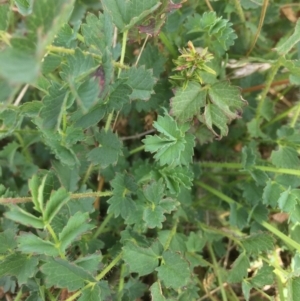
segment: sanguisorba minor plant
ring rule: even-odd
[[[300,107],[298,87],[300,83],[300,27],[298,2],[237,0],[220,1],[122,0],[0,0],[0,259],[0,300],[50,301],[55,300],[105,301],[110,300],[194,301],[207,300],[299,300],[300,292]]]

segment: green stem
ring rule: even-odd
[[[166,242],[164,246],[164,251],[168,250],[168,248],[169,248],[173,238],[176,233],[178,222],[178,221],[177,219],[173,227],[172,228],[172,229]]]
[[[100,197],[111,196],[113,193],[110,191],[105,191],[103,192],[100,191],[96,192],[92,192],[78,193],[70,194],[70,198],[73,199],[77,199],[89,197]],[[32,197],[17,197],[15,198],[0,198],[0,204],[3,205],[8,205],[22,203],[30,202],[32,199]]]
[[[96,280],[99,281],[104,278],[107,273],[121,260],[123,255],[122,252],[105,268],[96,278]]]
[[[295,241],[289,237],[273,226],[267,222],[265,221],[261,221],[257,220],[257,222],[263,226],[265,228],[282,240],[287,244],[292,247],[292,248],[298,250],[296,251],[300,252],[300,244]]]
[[[291,123],[291,127],[294,128],[299,117],[300,113],[300,101],[296,106],[294,115],[293,116]]]
[[[81,182],[80,186],[84,185],[87,181],[88,180],[93,169],[94,165],[91,163],[88,168]]]
[[[129,155],[132,155],[141,151],[145,149],[145,145],[142,145],[138,147],[130,151],[129,150]]]
[[[218,190],[202,182],[198,181],[194,182],[199,186],[203,188],[208,191],[217,196],[222,200],[229,204],[230,205],[234,204],[238,206],[239,207],[241,207],[241,204],[238,203],[234,200],[224,194]]]
[[[20,287],[18,292],[14,300],[16,301],[20,301],[22,297],[22,287]]]
[[[259,120],[261,116],[261,112],[267,95],[274,79],[277,74],[279,69],[281,65],[281,61],[279,57],[278,59],[272,67],[270,71],[266,81],[265,86],[262,92],[259,96],[258,101],[259,99],[259,103],[256,112],[256,118],[257,122]]]
[[[124,64],[126,49],[127,42],[128,30],[125,30],[123,34],[122,44],[121,53],[120,61],[120,65],[122,65]],[[106,119],[105,129],[106,133],[108,131],[111,125],[113,119],[114,113],[114,111],[112,111],[108,116],[107,121]],[[122,68],[119,68],[118,73],[118,77],[119,77],[122,70]]]
[[[300,176],[300,170],[273,167],[267,166],[262,166],[257,165],[253,166],[253,169],[261,170],[266,172],[270,172],[278,174],[287,174],[291,175]],[[243,169],[243,165],[239,163],[234,163],[226,162],[222,163],[216,162],[200,162],[200,166],[206,168],[220,168],[239,169]]]
[[[214,270],[216,275],[217,275],[218,281],[219,286],[221,290],[222,299],[223,301],[227,301],[227,298],[225,290],[223,284],[223,282],[221,274],[219,270],[219,266],[217,261],[212,247],[210,243],[207,244],[207,245],[210,256],[212,258]]]
[[[124,285],[125,281],[124,276],[126,269],[126,265],[124,264],[122,264],[120,273],[120,277],[118,289],[118,297],[117,301],[122,301],[122,295],[124,294],[122,294],[124,287]]]
[[[59,247],[60,246],[60,242],[56,234],[50,224],[46,224],[45,226],[48,231],[52,237],[55,243],[55,245],[57,249],[59,252],[59,254],[62,259],[66,259],[66,257],[64,253],[62,253]]]
[[[295,241],[289,237],[267,222],[266,221],[256,220],[258,223],[268,230],[293,248],[300,252],[300,244]],[[200,186],[225,201],[231,204],[236,204],[241,207],[241,204],[238,204],[236,201],[215,189],[209,186],[198,181],[196,181],[196,184]]]
[[[177,57],[178,55],[178,51],[174,46],[169,40],[165,33],[162,30],[159,35],[159,37],[162,42],[166,47],[170,53],[171,53],[172,57]]]
[[[93,238],[94,239],[98,237],[103,231],[106,226],[109,222],[113,216],[113,213],[108,213],[110,214],[106,215],[105,219],[103,221],[100,226],[93,235],[92,239]]]

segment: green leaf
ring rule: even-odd
[[[88,13],[86,17],[86,23],[81,26],[82,33],[84,37],[86,45],[89,46],[92,51],[98,50],[99,54],[104,54],[105,49],[106,47],[110,48],[112,47],[113,33],[113,26],[111,18],[105,9],[103,14],[99,13],[98,19],[94,14]]]
[[[145,150],[155,154],[154,157],[161,165],[171,165],[175,166],[180,165],[187,165],[191,162],[193,153],[194,141],[194,137],[190,134],[185,134],[189,127],[186,125],[177,125],[176,121],[169,115],[166,115],[163,117],[159,115],[157,121],[152,125],[162,134],[159,136],[156,135],[152,136],[146,136],[146,139],[142,140],[145,145]]]
[[[6,275],[18,277],[17,278],[20,285],[27,283],[28,279],[34,276],[37,271],[38,259],[37,257],[29,256],[28,256],[24,254],[17,253],[15,253],[5,257],[4,260],[0,261],[0,277],[2,277]]]
[[[100,165],[102,169],[112,164],[116,164],[120,155],[122,154],[122,144],[120,140],[116,134],[114,134],[111,130],[105,131],[103,128],[97,138],[98,143],[99,141],[99,146],[90,151],[87,156],[89,161],[96,165]]]
[[[62,79],[68,83],[74,84],[78,79],[83,78],[91,73],[91,69],[95,68],[97,66],[95,61],[93,57],[90,55],[85,54],[78,48],[76,48],[74,54],[67,55],[65,63],[62,64],[60,75]]]
[[[102,255],[99,251],[96,251],[94,254],[88,255],[87,256],[78,258],[75,262],[76,264],[77,265],[83,268],[93,274],[94,273],[98,271],[99,267],[100,265],[101,267]]]
[[[249,301],[250,296],[250,292],[252,288],[252,285],[248,282],[244,280],[243,279],[242,286],[243,295],[244,295],[246,301]]]
[[[13,239],[12,239],[15,235],[15,231],[14,231],[11,229],[7,229],[1,233],[0,234],[0,254],[7,253],[11,253],[13,250],[17,245],[16,241]]]
[[[198,14],[193,14],[193,16],[188,17],[185,26],[188,34],[192,34],[192,36],[200,37],[194,41],[205,41],[205,45],[211,52],[215,53],[219,56],[223,55],[225,51],[229,49],[234,43],[234,41],[237,37],[232,28],[232,24],[227,20],[217,16],[215,12],[206,12],[201,16]]]
[[[43,218],[45,223],[50,223],[55,216],[61,209],[70,199],[70,195],[69,192],[67,192],[65,188],[60,188],[59,190],[52,192],[50,198],[47,202],[43,214]]]
[[[296,278],[291,278],[288,282],[289,295],[288,297],[289,299],[287,300],[292,300],[294,301],[298,299],[300,292],[300,277],[294,277]]]
[[[22,224],[26,226],[29,226],[40,229],[44,228],[44,224],[41,218],[39,218],[31,214],[17,206],[12,206],[11,210],[5,213],[5,215],[7,218],[12,220],[18,223]]]
[[[139,276],[143,276],[152,273],[158,265],[160,256],[163,250],[162,245],[157,241],[147,248],[141,247],[132,242],[127,242],[123,248],[124,255],[123,257],[124,261],[128,264],[131,272],[139,273]]]
[[[140,58],[139,62],[139,66],[143,66],[144,65],[146,69],[152,69],[153,71],[153,76],[159,79],[159,75],[165,70],[164,66],[166,62],[166,58],[164,57],[160,51],[157,46],[151,44],[147,44]]]
[[[43,106],[40,112],[40,116],[43,122],[43,128],[48,129],[56,129],[56,130],[60,127],[61,121],[64,111],[66,105],[68,100],[69,93],[67,89],[62,87],[61,85],[53,82],[49,90],[49,94],[44,97],[43,102]]]
[[[5,4],[0,4],[0,31],[4,31],[7,29],[9,22],[8,24],[9,19],[9,15],[10,7],[8,3],[3,3]]]
[[[101,291],[99,286],[98,285],[94,285],[94,286],[88,288],[84,290],[83,291],[78,301],[102,301],[103,299],[101,297]]]
[[[281,168],[287,168],[296,169],[300,168],[300,160],[298,157],[298,153],[296,149],[288,146],[279,146],[279,150],[273,150],[271,156],[271,161],[276,167]]]
[[[165,301],[167,300],[163,295],[161,286],[159,282],[155,282],[150,288],[151,295],[152,301]]]
[[[15,0],[15,3],[17,7],[20,14],[24,16],[28,15],[32,13],[32,8],[33,0]]]
[[[248,272],[249,271],[247,271],[250,266],[250,263],[248,258],[245,253],[241,253],[238,258],[234,261],[233,266],[229,273],[227,280],[229,283],[233,283],[240,282],[247,276]]]
[[[108,211],[109,213],[113,213],[115,217],[121,215],[125,220],[130,213],[135,210],[135,204],[131,198],[131,194],[136,192],[137,186],[133,178],[126,174],[117,174],[113,181],[110,183],[113,188],[113,196],[108,201],[109,206]]]
[[[295,29],[292,35],[283,43],[274,49],[281,55],[285,55],[286,54],[300,41],[300,20],[298,20],[295,26]]]
[[[206,105],[207,89],[205,89],[199,84],[195,82],[189,82],[186,88],[180,88],[176,91],[175,95],[171,100],[171,114],[176,117],[179,122],[185,122],[192,119],[195,115],[199,114],[201,108]]]
[[[133,90],[130,96],[131,101],[132,100],[140,99],[142,100],[146,100],[150,99],[151,94],[154,93],[153,89],[156,81],[152,73],[153,73],[151,69],[146,70],[144,66],[140,66],[142,67],[132,67],[128,69],[122,71],[119,78],[127,80],[124,82]]]
[[[81,109],[76,111],[70,119],[74,121],[74,126],[80,128],[85,129],[92,126],[97,124],[105,115],[106,114],[106,110],[103,104],[101,103],[97,105],[96,105],[89,110],[89,111],[82,114],[82,110]]]
[[[77,212],[74,216],[70,217],[67,223],[67,224],[59,235],[60,247],[60,249],[64,252],[69,245],[76,239],[79,239],[81,235],[90,230],[94,228],[94,226],[88,223],[88,219],[89,217],[88,213],[85,213]]]
[[[21,235],[17,237],[18,247],[21,252],[28,254],[44,254],[48,256],[58,256],[59,254],[58,250],[55,246],[54,244],[49,241],[46,241],[31,233],[22,233]]]
[[[56,173],[62,186],[68,191],[73,192],[78,189],[77,188],[77,184],[80,178],[79,177],[79,172],[78,168],[71,168],[67,166],[62,165],[59,161],[54,161],[53,160],[52,165]]]
[[[162,263],[160,267],[156,268],[158,275],[159,280],[163,281],[166,287],[170,287],[174,289],[178,289],[186,285],[190,279],[191,275],[188,262],[183,259],[179,254],[172,251],[165,251],[162,256]]]
[[[278,200],[280,195],[283,191],[283,187],[276,182],[274,181],[269,180],[266,185],[263,192],[263,204],[268,205],[270,205],[272,208],[276,208]]]
[[[34,202],[34,209],[38,211],[38,212],[42,212],[42,208],[40,202],[39,204],[38,195],[38,190],[40,183],[40,181],[37,175],[35,175],[29,180],[29,184],[28,185],[31,193],[32,199],[33,204]]]
[[[134,0],[129,1],[117,0],[102,0],[103,6],[104,6],[104,10],[108,12],[112,17],[114,23],[118,28],[122,32],[129,29],[137,23],[157,9],[161,3],[157,0],[150,0],[146,1]]]
[[[117,80],[114,84],[110,86],[110,93],[107,106],[109,111],[117,110],[115,111],[117,111],[122,109],[123,105],[125,105],[129,103],[129,97],[132,92],[132,90],[128,85],[124,83],[124,80]]]
[[[45,282],[47,287],[51,287],[54,286],[60,288],[64,288],[68,289],[68,291],[72,292],[84,287],[87,282],[92,282],[96,283],[97,281],[88,273],[82,268],[76,265],[65,260],[49,258],[47,262],[41,267],[41,270],[46,276]]]
[[[245,239],[242,239],[241,241],[247,253],[258,254],[261,252],[266,252],[270,250],[273,250],[274,246],[274,242],[272,237],[270,235],[261,233],[257,233],[250,236]]]
[[[290,186],[289,188],[282,192],[278,200],[278,206],[282,211],[287,212],[289,213],[293,211],[297,203],[297,198],[299,201],[299,190],[295,189],[290,189]]]
[[[22,50],[10,47],[0,52],[0,64],[1,66],[0,71],[0,75],[4,78],[13,83],[33,83],[37,78],[39,74],[40,64],[38,60],[32,54]]]
[[[144,209],[143,216],[143,220],[145,221],[147,228],[156,228],[154,227],[162,228],[162,223],[166,220],[164,213],[170,213],[175,210],[179,203],[171,198],[164,198],[164,186],[161,181],[157,182],[154,182],[144,188],[144,195],[147,201],[147,205]]]
[[[251,278],[250,283],[255,287],[262,288],[267,285],[272,285],[274,282],[274,272],[273,274],[274,268],[271,266],[267,266],[269,265],[264,264],[262,268],[261,267],[255,275],[255,276]]]
[[[91,108],[97,103],[99,97],[100,91],[99,83],[97,82],[95,78],[91,78],[86,80],[77,87],[77,95],[76,100],[79,106],[85,111],[89,110]]]

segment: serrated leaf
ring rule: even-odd
[[[22,224],[26,226],[29,226],[40,229],[44,228],[44,224],[41,218],[39,218],[31,214],[17,206],[13,206],[10,211],[6,212],[5,215],[7,218],[12,220],[18,223]]]
[[[142,140],[145,145],[145,150],[155,154],[154,157],[162,165],[171,165],[175,166],[180,165],[187,165],[191,162],[192,158],[194,142],[194,138],[193,137],[186,139],[186,132],[189,128],[185,125],[177,125],[176,121],[169,115],[165,115],[164,117],[160,116],[159,115],[157,121],[152,125],[162,134],[159,136],[156,135],[152,136],[146,136],[146,139]],[[191,140],[193,141],[191,146]]]
[[[296,300],[299,298],[300,290],[300,277],[293,277],[295,278],[291,278],[288,282],[289,296],[289,300],[295,301]]]
[[[9,47],[0,52],[0,64],[1,66],[0,71],[0,75],[4,78],[13,83],[33,83],[37,78],[39,74],[40,63],[34,56],[33,54],[24,51],[16,48]]]
[[[274,268],[265,264],[264,264],[262,268],[259,269],[255,276],[251,278],[250,283],[255,287],[262,288],[267,285],[272,285],[274,281],[274,276],[275,276],[273,272]]]
[[[170,287],[174,289],[178,289],[186,285],[190,279],[191,275],[188,262],[183,259],[179,254],[172,251],[165,251],[162,256],[162,263],[160,267],[156,268],[156,270],[158,273],[158,278],[167,286],[165,287]],[[177,272],[180,271],[180,273]]]
[[[241,242],[248,253],[258,254],[261,252],[266,252],[270,250],[273,250],[274,246],[274,242],[272,237],[268,234],[258,233],[259,234],[254,234],[250,236],[245,239],[241,240]]]
[[[43,213],[43,218],[45,223],[50,223],[51,221],[55,216],[61,209],[70,199],[70,195],[69,192],[67,192],[65,188],[60,188],[60,189],[51,193],[50,199],[47,201],[44,212]]]
[[[283,192],[283,189],[281,185],[280,185],[276,182],[269,180],[267,183],[267,184],[264,189],[262,199],[263,197],[263,204],[268,205],[269,205],[273,208],[275,208],[277,206],[277,202],[281,193]]]
[[[274,49],[281,55],[284,55],[288,53],[300,40],[300,20],[298,20],[295,26],[295,29],[292,35],[283,43]]]
[[[298,169],[300,166],[300,161],[298,157],[298,153],[296,149],[288,146],[279,146],[279,150],[273,150],[270,158],[273,165],[274,164],[276,167],[281,168],[285,168]]]
[[[18,247],[19,250],[24,253],[29,254],[44,254],[50,256],[58,256],[59,252],[55,245],[49,241],[46,241],[31,233],[22,233],[21,235],[17,237]]]
[[[86,17],[86,23],[81,26],[83,37],[84,35],[85,42],[94,52],[95,48],[100,54],[104,53],[106,47],[110,48],[112,47],[113,31],[113,26],[111,18],[105,9],[103,15],[101,12],[97,18],[94,14],[88,13]]]
[[[124,83],[124,80],[118,81],[118,79],[115,83],[110,86],[110,93],[107,105],[108,110],[111,111],[115,110],[118,111],[122,109],[123,105],[125,105],[129,103],[129,97],[132,92],[132,90],[128,85]]]
[[[248,282],[244,280],[243,279],[242,286],[243,295],[244,295],[246,301],[249,301],[250,296],[250,292],[252,288],[252,285]]]
[[[163,296],[162,289],[159,283],[157,282],[156,282],[150,287],[151,297],[151,301],[166,301],[167,299]]]
[[[250,266],[250,263],[248,258],[245,253],[241,253],[238,258],[234,261],[233,266],[229,273],[227,281],[230,283],[233,283],[240,282],[247,276],[248,272],[249,271],[247,271]]]
[[[83,114],[81,109],[74,113],[71,117],[72,120],[74,120],[74,126],[80,128],[85,129],[92,126],[97,124],[104,117],[106,113],[106,109],[104,105],[101,103],[96,105],[87,112]]]
[[[17,245],[16,241],[13,239],[16,233],[11,229],[7,229],[1,233],[0,234],[0,254],[6,253],[7,254],[12,252],[13,250]]]
[[[60,65],[61,61],[61,57],[57,55],[52,54],[48,54],[43,60],[42,67],[42,73],[45,74],[52,72]]]
[[[59,84],[53,82],[49,90],[49,94],[44,97],[43,102],[43,106],[40,112],[40,116],[43,122],[43,127],[46,129],[58,129],[60,125],[63,112],[67,102],[69,93],[66,88],[61,87]]]
[[[35,175],[29,180],[29,184],[28,185],[31,193],[32,199],[33,204],[34,202],[34,209],[38,211],[38,212],[42,212],[42,209],[40,204],[38,200],[38,188],[40,184],[40,181],[37,175]]]
[[[47,262],[41,268],[42,272],[45,274],[45,278],[46,286],[50,287],[54,286],[60,288],[67,288],[71,292],[79,289],[84,287],[87,282],[92,282],[96,283],[97,281],[88,273],[82,268],[76,265],[65,260],[49,258]]]
[[[124,261],[128,264],[131,272],[139,273],[139,276],[143,276],[152,273],[158,265],[160,256],[163,250],[162,246],[157,240],[148,248],[141,247],[132,242],[127,242],[123,248],[124,255],[123,256]]]
[[[8,256],[6,256],[4,260],[0,261],[0,277],[3,277],[4,275],[8,275],[17,277],[19,285],[25,284],[28,280],[29,278],[33,277],[36,272],[37,272],[38,258],[36,257],[30,256],[26,256],[28,255],[17,253],[15,253]]]
[[[279,197],[278,202],[278,207],[283,211],[288,213],[293,211],[297,203],[297,199],[299,199],[299,194],[297,189],[290,189],[290,186],[289,188],[282,192]]]
[[[79,106],[85,111],[89,110],[91,108],[96,104],[99,97],[100,92],[100,88],[98,82],[93,78],[86,80],[77,87],[77,91],[76,100]]]
[[[148,15],[157,9],[161,3],[157,0],[142,1],[138,0],[125,1],[121,0],[101,0],[104,6],[104,10],[108,12],[112,17],[114,23],[118,28],[122,32],[129,29]]]
[[[117,174],[113,181],[110,183],[113,188],[113,196],[108,201],[109,207],[107,211],[113,213],[115,217],[121,215],[125,220],[131,212],[135,210],[135,204],[131,198],[131,194],[137,190],[137,186],[133,178],[125,174]]]
[[[157,46],[151,44],[147,44],[141,56],[139,61],[139,65],[142,66],[144,65],[146,69],[153,69],[153,74],[157,79],[164,70],[164,65],[166,61],[166,59],[159,50]]]
[[[192,119],[195,115],[199,114],[201,108],[206,105],[207,89],[203,89],[201,85],[195,82],[189,82],[186,88],[180,88],[175,92],[175,96],[171,100],[171,114],[177,118],[179,122],[185,122]]]
[[[152,93],[154,93],[153,89],[156,81],[154,77],[153,78],[152,70],[150,69],[146,70],[144,66],[140,66],[142,67],[132,67],[126,70],[123,70],[120,75],[120,78],[126,80],[125,83],[133,90],[130,96],[130,99],[133,100],[139,99],[144,100],[148,100],[150,97]]]
[[[162,224],[165,220],[165,213],[171,213],[179,204],[177,201],[170,198],[164,198],[164,186],[161,181],[157,182],[154,182],[144,188],[144,195],[147,201],[147,205],[144,209],[143,216],[143,220],[145,221],[147,228],[156,228],[154,227],[162,228]]]
[[[111,164],[116,164],[120,155],[122,154],[122,143],[116,134],[115,134],[110,130],[106,131],[103,129],[100,133],[98,138],[97,139],[98,143],[99,141],[99,146],[90,151],[87,155],[87,157],[93,164],[102,166],[101,167],[101,168],[105,168]]]
[[[70,217],[67,223],[67,224],[59,235],[60,247],[60,249],[64,252],[69,245],[76,239],[79,239],[82,234],[94,228],[94,226],[93,225],[88,223],[88,219],[89,217],[88,213],[84,213],[78,212],[75,215]]]
[[[77,184],[80,178],[79,176],[79,172],[78,168],[71,168],[67,166],[62,165],[59,161],[54,161],[53,160],[52,165],[58,177],[60,182],[64,188],[68,191],[73,192],[78,189],[77,188]]]
[[[65,63],[62,64],[60,75],[62,79],[69,83],[74,83],[79,77],[83,77],[88,75],[89,73],[90,75],[91,69],[92,69],[96,67],[96,63],[94,59],[91,55],[87,55],[82,52],[79,48],[76,48],[74,54],[67,55]]]
[[[88,255],[87,256],[78,258],[75,262],[76,264],[77,265],[83,268],[91,273],[96,273],[94,272],[98,271],[99,267],[101,264],[102,258],[102,254],[98,251],[97,250],[94,254]]]
[[[94,286],[88,288],[84,290],[83,291],[78,301],[102,301],[103,299],[101,297],[101,291],[99,286],[98,285],[94,285]]]

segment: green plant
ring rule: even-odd
[[[37,0],[16,0],[0,3],[0,223],[0,299],[7,300],[129,300],[187,300],[298,300],[300,288],[299,266],[300,178],[299,98],[300,68],[300,22],[291,21],[300,9],[298,2],[287,4],[283,1],[221,1],[119,0]]]

